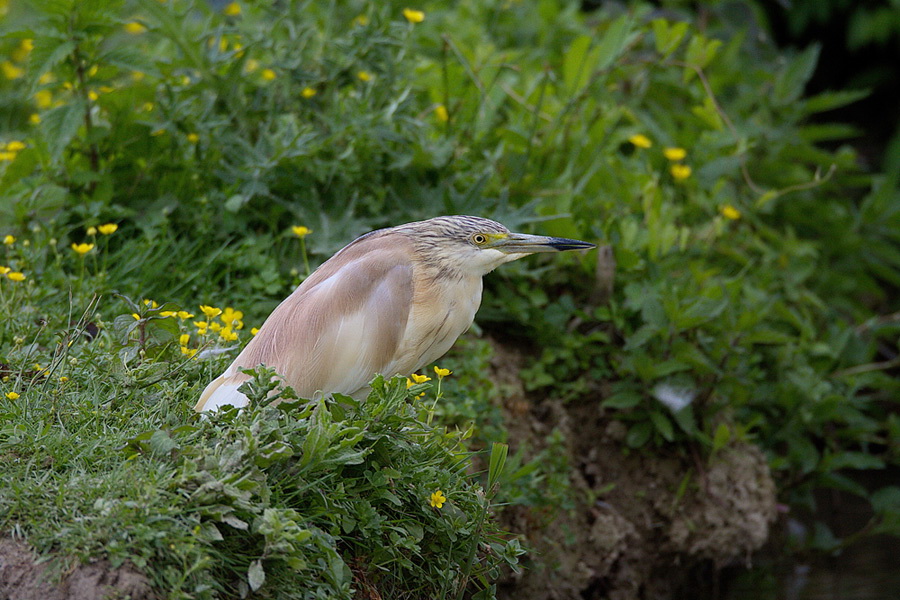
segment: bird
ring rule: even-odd
[[[322,394],[339,393],[362,399],[376,373],[388,376],[410,374],[444,356],[459,336],[470,327],[481,302],[484,276],[503,264],[534,253],[590,249],[596,244],[572,239],[515,233],[499,223],[483,217],[458,215],[438,217],[378,230],[360,236],[323,263],[272,311],[258,331],[226,370],[205,387],[195,407],[196,412],[214,411],[226,405],[242,408],[250,401],[238,388],[251,377],[241,371],[264,365],[271,369],[302,398],[312,398]]]

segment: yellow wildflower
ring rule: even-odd
[[[10,400],[17,400],[20,396],[18,393],[14,392],[7,392],[5,395],[6,398]]]
[[[642,134],[636,134],[629,137],[628,141],[636,147],[646,149],[651,147],[652,143],[650,139],[646,136]]]
[[[226,308],[219,319],[226,325],[234,327],[236,329],[241,329],[244,323],[240,320],[244,317],[242,311],[236,311],[229,307]]]
[[[159,306],[157,302],[153,300],[149,299],[145,299],[144,298],[143,303],[145,306],[149,306],[151,309],[155,309]]]
[[[259,68],[259,62],[254,59],[248,59],[245,63],[244,68],[247,73],[251,73],[255,71]]]
[[[66,376],[62,376],[57,380],[61,383],[65,383],[69,381],[69,378]]]
[[[252,327],[250,331],[251,335],[254,336],[258,333],[259,329],[255,327]]]
[[[86,235],[93,237],[97,235],[97,228],[93,226],[90,226],[86,231]]]
[[[363,26],[363,27],[369,25],[369,20],[368,16],[364,15],[359,15],[353,19],[354,25]]]
[[[692,171],[691,166],[679,164],[675,164],[670,167],[670,172],[673,177],[676,181],[681,181],[686,179],[691,176]]]
[[[13,270],[10,267],[6,266],[0,266],[0,275],[5,275]]]
[[[214,332],[219,332],[223,327],[220,323],[214,322],[213,322],[209,324],[209,329],[213,331]]]
[[[29,117],[28,120],[30,124],[35,125],[40,124],[41,120],[41,119],[40,115],[36,113],[32,113]]]
[[[136,313],[132,313],[132,315],[131,315],[134,319],[138,321],[141,319],[140,315]]]
[[[183,355],[185,355],[190,358],[191,357],[192,357],[197,353],[198,349],[192,349],[185,346],[181,346],[180,349]]]
[[[22,142],[17,140],[13,140],[6,144],[6,151],[17,152],[25,148],[27,146]]]
[[[722,215],[728,219],[733,220],[738,220],[741,216],[741,212],[736,208],[729,204],[727,204],[720,207],[719,211]]]
[[[15,159],[17,155],[18,154],[14,152],[0,151],[0,161],[11,161]]]
[[[442,122],[449,122],[449,114],[447,108],[443,104],[439,104],[434,108],[435,115],[438,120]]]
[[[176,313],[179,319],[184,320],[191,319],[194,315],[186,311],[182,310],[181,310]]]
[[[179,345],[182,346],[187,346],[190,340],[190,335],[185,333],[185,334],[180,335],[179,340]]]
[[[438,366],[434,366],[434,371],[439,379],[444,379],[443,378],[452,374],[451,370],[443,368],[439,368]]]
[[[209,326],[208,322],[204,321],[196,322],[196,321],[192,323],[197,327],[199,335],[206,335]]]
[[[15,243],[16,239],[13,235],[6,235],[3,240],[4,245],[11,245]]]
[[[230,326],[225,326],[227,327],[222,328],[219,333],[219,337],[226,341],[233,341],[237,340],[239,336],[236,331],[235,333]]]
[[[187,134],[186,138],[190,143],[195,144],[199,141],[199,135],[195,133],[191,133]]]
[[[408,22],[415,24],[421,23],[425,18],[425,12],[408,8],[405,8],[402,12],[403,16],[407,19]]]
[[[24,69],[20,68],[9,61],[5,61],[0,64],[0,69],[3,73],[6,78],[11,80],[21,78],[24,74]]]
[[[38,108],[43,109],[49,108],[52,104],[52,94],[50,90],[45,89],[37,91],[34,95],[35,101]]]
[[[133,21],[125,24],[124,28],[127,33],[134,35],[138,35],[144,33],[147,29],[145,25],[135,21]]]
[[[430,495],[430,505],[435,508],[441,509],[443,505],[447,500],[442,491],[438,489]]]
[[[426,382],[431,380],[431,378],[425,375],[420,375],[413,373],[411,376],[415,383],[418,384]]]
[[[678,161],[683,160],[686,156],[686,150],[682,148],[678,147],[668,147],[663,149],[663,153],[666,158],[671,161]]]
[[[362,70],[357,73],[357,76],[360,81],[367,82],[371,81],[372,77],[372,75],[368,72],[364,70]]]
[[[72,250],[81,256],[82,256],[91,251],[94,247],[93,243],[87,244],[89,243],[83,243],[79,244],[73,243],[71,245]]]
[[[222,314],[222,309],[218,308],[207,305],[200,305],[200,309],[208,319],[214,318]]]
[[[10,272],[7,274],[7,278],[15,282],[20,282],[25,280],[26,276],[21,272]]]
[[[306,99],[314,97],[317,93],[317,91],[313,88],[309,87],[305,87],[301,92],[301,96]]]
[[[241,14],[241,5],[237,2],[232,2],[226,6],[223,10],[223,14],[227,16],[237,16]]]
[[[106,235],[110,235],[118,230],[118,226],[116,223],[107,223],[96,227],[100,234]]]
[[[304,226],[292,226],[291,230],[298,238],[303,238],[312,233],[312,230]]]
[[[176,311],[161,311],[159,314],[160,317],[167,318],[173,317],[176,315]]]
[[[88,92],[88,96],[91,101],[96,101],[99,97],[99,96],[95,91],[91,90]]]
[[[271,81],[277,78],[277,74],[274,70],[270,68],[265,68],[261,73],[261,77],[266,81]]]
[[[20,44],[16,49],[12,51],[12,56],[13,60],[18,61],[22,61],[27,58],[28,54],[33,50],[33,40],[27,38],[22,40]]]

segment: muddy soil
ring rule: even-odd
[[[71,565],[58,562],[40,562],[38,557],[25,543],[8,538],[0,538],[0,600],[151,600],[155,598],[146,577],[128,566],[114,568],[106,561]]]
[[[756,447],[742,443],[727,447],[710,459],[682,455],[665,449],[625,453],[625,425],[613,419],[599,406],[605,394],[599,384],[595,396],[565,403],[555,399],[530,399],[515,376],[525,362],[517,350],[495,344],[494,376],[507,391],[503,406],[512,454],[520,444],[536,452],[545,447],[548,435],[556,428],[562,433],[571,470],[569,482],[576,509],[551,511],[514,507],[501,513],[502,525],[525,536],[530,551],[523,573],[509,576],[502,582],[500,598],[545,600],[640,599],[664,600],[697,596],[697,579],[730,565],[748,562],[752,552],[763,545],[776,518],[776,490],[765,458]]]

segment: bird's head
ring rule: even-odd
[[[413,234],[422,256],[436,267],[480,275],[487,274],[500,265],[534,253],[589,249],[596,246],[592,243],[564,238],[534,235],[511,232],[501,224],[485,218],[469,216],[445,216],[397,227]]]

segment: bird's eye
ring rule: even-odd
[[[480,245],[485,243],[487,240],[486,236],[482,234],[474,234],[472,237],[472,241],[476,244]]]

